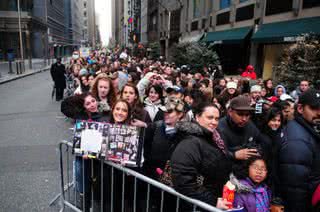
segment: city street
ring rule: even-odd
[[[49,207],[49,202],[59,191],[59,169],[57,145],[60,140],[68,137],[67,129],[71,126],[65,120],[60,112],[60,104],[51,99],[52,84],[50,73],[48,71],[0,85],[0,159],[0,211],[10,212],[25,211],[57,211],[58,206]]]

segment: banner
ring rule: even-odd
[[[81,154],[92,154],[101,156],[105,158],[105,160],[109,160],[120,163],[124,165],[131,166],[140,166],[141,162],[143,142],[143,138],[141,135],[141,129],[137,127],[126,125],[93,122],[83,121],[77,121],[74,128],[74,134],[73,139],[74,151]]]

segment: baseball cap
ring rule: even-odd
[[[166,92],[169,93],[174,92],[178,93],[182,93],[183,94],[184,93],[184,89],[182,87],[175,85],[173,86],[171,86],[166,89]]]
[[[234,110],[250,111],[254,111],[255,109],[256,108],[251,107],[250,102],[251,104],[250,98],[246,96],[240,95],[242,96],[238,96],[232,99],[230,103],[229,107]]]
[[[168,98],[168,99],[165,105],[160,107],[160,109],[164,112],[169,112],[175,110],[179,112],[184,112],[184,103],[181,99],[175,98]]]
[[[320,108],[320,90],[312,89],[308,89],[307,91],[303,92],[299,98],[298,103],[304,105],[308,105],[312,107],[313,108]]]

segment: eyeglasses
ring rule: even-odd
[[[264,173],[268,172],[267,171],[267,169],[263,167],[260,167],[256,165],[251,165],[252,168],[256,171],[260,171]]]

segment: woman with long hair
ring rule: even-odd
[[[99,74],[96,78],[93,84],[91,92],[97,98],[98,102],[98,110],[101,112],[108,113],[111,109],[113,105],[116,101],[116,95],[113,88],[111,79],[105,74]]]
[[[129,83],[126,84],[125,84],[121,92],[121,99],[123,99],[127,101],[130,105],[132,109],[132,119],[131,124],[135,126],[143,127],[147,127],[147,123],[151,123],[151,119],[147,111],[143,109],[143,105],[140,101],[139,94],[137,87],[133,84]]]
[[[159,85],[151,85],[146,91],[146,97],[144,100],[144,108],[148,113],[152,121],[154,121],[155,118],[158,111],[159,111],[159,107],[163,106],[163,88]]]

